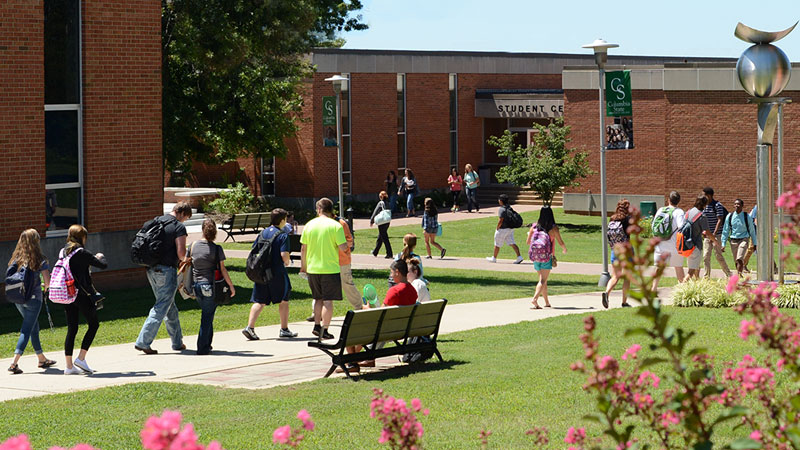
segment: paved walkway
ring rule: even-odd
[[[63,357],[55,352],[48,353],[51,358],[57,357],[58,365],[46,370],[36,368],[36,357],[32,354],[23,356],[19,367],[26,372],[20,375],[0,374],[0,401],[148,381],[189,383],[241,388],[263,388],[312,380],[321,378],[330,366],[330,359],[317,350],[308,347],[307,343],[311,338],[312,323],[304,322],[290,324],[292,330],[299,332],[300,337],[295,339],[277,339],[279,325],[257,327],[256,332],[262,339],[258,341],[247,341],[239,330],[216,332],[214,336],[214,351],[209,356],[197,356],[191,351],[177,352],[170,350],[169,339],[161,339],[154,342],[152,347],[160,351],[159,355],[145,355],[135,350],[132,343],[91,348],[86,361],[99,372],[90,376],[80,375],[63,375],[64,363]],[[540,319],[562,315],[602,310],[597,293],[551,296],[553,308],[530,310],[530,298],[448,305],[441,325],[440,334]],[[376,369],[363,369],[372,371],[385,369],[399,364],[395,356],[378,360]],[[190,351],[195,348],[196,336],[185,336],[185,342]],[[341,321],[341,317],[334,319],[331,330],[337,336]],[[618,293],[612,295],[612,307],[619,307]],[[0,367],[7,367],[12,359],[0,360]],[[664,290],[661,295],[668,296],[668,290]],[[445,351],[443,357],[447,360],[448,356]]]

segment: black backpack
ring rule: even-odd
[[[255,283],[263,284],[267,284],[272,280],[273,276],[271,265],[273,243],[278,236],[283,233],[280,229],[267,240],[262,240],[260,234],[256,244],[252,249],[246,260],[246,267],[245,271],[248,278]]]
[[[131,246],[131,260],[136,264],[149,267],[157,264],[164,255],[164,251],[167,246],[165,243],[166,237],[165,224],[158,217],[146,222],[136,235]]]
[[[506,206],[506,214],[508,221],[508,227],[513,229],[514,228],[520,228],[523,224],[523,220],[520,214],[513,210],[510,206]]]

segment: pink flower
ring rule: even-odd
[[[310,414],[304,408],[298,412],[297,417],[299,419],[303,422],[303,428],[310,431],[314,429],[315,425],[311,418]]]
[[[655,374],[649,371],[645,370],[640,375],[637,382],[637,385],[641,386],[645,383],[648,378],[652,380],[652,384],[654,388],[658,388],[660,382],[660,378]]]
[[[206,448],[206,450],[224,450],[220,443],[216,441],[211,441]]]
[[[762,436],[761,432],[757,430],[755,430],[749,435],[750,439],[761,442]]]
[[[579,444],[583,442],[586,437],[585,428],[574,429],[574,427],[570,427],[564,440],[567,444]]]
[[[0,450],[33,450],[28,439],[27,435],[21,434],[10,438],[3,442],[0,446]]]
[[[662,427],[666,428],[670,425],[676,425],[679,423],[679,419],[677,415],[674,411],[669,410],[661,415],[661,423]]]
[[[273,442],[277,444],[288,444],[291,434],[291,426],[285,425],[274,430],[273,437]]]
[[[609,355],[604,355],[600,360],[597,365],[598,370],[603,370],[615,361],[613,357]]]
[[[736,291],[738,286],[739,278],[738,274],[733,274],[729,279],[728,283],[726,287],[726,292],[727,290],[728,294],[732,294]]]
[[[744,319],[740,323],[740,333],[739,335],[742,340],[748,340],[749,336],[755,334],[756,330],[755,325],[755,320],[751,321]]]
[[[179,431],[182,419],[181,412],[165,410],[160,417],[156,416],[151,416],[146,422],[140,433],[142,444],[145,450],[166,450]]]
[[[415,411],[419,411],[421,408],[421,401],[417,398],[413,398],[411,401],[412,406]]]
[[[186,424],[183,428],[175,437],[169,448],[171,450],[203,450],[203,446],[197,443],[197,437],[192,424]]]
[[[783,369],[785,364],[785,360],[786,359],[782,358],[778,360],[776,364],[776,368],[780,373]]]
[[[638,351],[641,350],[641,346],[638,344],[634,344],[625,351],[621,358],[626,361],[629,357],[632,359],[636,359]]]

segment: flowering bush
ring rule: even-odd
[[[416,417],[416,413],[422,412],[426,417],[429,413],[428,409],[422,409],[422,405],[419,399],[415,398],[411,400],[410,409],[404,400],[385,395],[381,389],[373,389],[374,395],[370,407],[371,411],[370,416],[379,420],[383,424],[379,443],[388,443],[392,449],[413,450],[418,450],[422,449],[421,439],[424,433],[423,426]]]
[[[276,429],[273,434],[273,443],[284,445],[284,448],[297,448],[304,437],[303,430],[310,431],[314,429],[315,425],[311,418],[310,414],[304,409],[298,412],[297,417],[302,423],[302,427],[298,428],[292,428],[289,424]]]
[[[647,275],[657,239],[646,242],[640,237],[639,213],[633,210],[634,224],[628,229],[632,242],[616,245],[617,262],[636,289],[630,293],[643,304],[636,313],[648,320],[648,326],[626,330],[626,336],[642,336],[653,353],[645,359],[637,355],[645,343],[633,345],[618,358],[600,353],[599,343],[594,334],[596,323],[592,316],[584,320],[585,333],[581,335],[585,360],[574,363],[571,368],[588,376],[584,388],[596,397],[597,412],[586,418],[601,425],[603,433],[613,439],[616,449],[650,447],[641,441],[657,439],[659,448],[676,448],[710,449],[714,447],[737,449],[800,449],[800,390],[796,384],[776,390],[776,373],[789,370],[794,381],[800,379],[800,328],[793,318],[783,315],[773,303],[779,297],[776,284],[765,282],[750,290],[734,274],[726,286],[728,296],[742,295],[744,299],[734,310],[750,318],[742,320],[739,332],[742,339],[756,338],[760,346],[771,351],[771,356],[760,362],[747,354],[739,361],[723,362],[721,370],[715,370],[713,359],[706,349],[689,345],[694,333],[673,326],[651,286],[653,278],[662,276],[664,265],[662,260],[654,274]],[[788,209],[795,222],[783,232],[785,243],[800,242],[797,224],[800,219],[800,183],[795,190],[782,196],[778,203]],[[602,438],[589,439],[583,429],[570,428],[564,440],[574,449],[601,448]],[[734,421],[738,436],[730,442],[716,442],[715,428],[728,421]]]

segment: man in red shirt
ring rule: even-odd
[[[384,300],[384,306],[393,306],[412,305],[416,303],[417,299],[417,291],[407,280],[408,268],[407,264],[403,259],[398,259],[390,265],[392,279],[397,284],[389,289]]]

